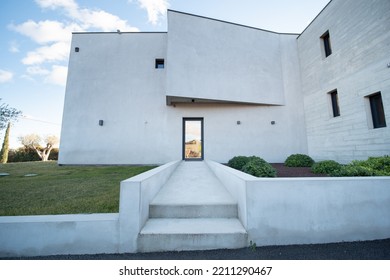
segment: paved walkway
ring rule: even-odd
[[[152,202],[152,204],[189,205],[223,204],[228,204],[235,203],[235,201],[209,168],[204,161],[194,162],[182,161],[170,178],[157,195]]]

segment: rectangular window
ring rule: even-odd
[[[155,68],[158,69],[164,69],[164,59],[156,59],[155,62]]]
[[[327,57],[332,54],[332,52],[330,40],[329,31],[326,31],[321,37],[321,39],[323,43],[323,45],[325,57]]]
[[[381,93],[379,92],[372,95],[368,96],[370,105],[373,127],[376,128],[386,127],[386,123],[384,110],[381,95]]]
[[[340,116],[340,112],[338,98],[338,94],[337,90],[336,90],[329,92],[329,93],[331,101],[333,116],[333,117],[337,117]]]

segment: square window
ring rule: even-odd
[[[379,92],[369,96],[368,97],[370,105],[371,113],[372,118],[373,128],[377,128],[386,127],[386,123],[384,110],[381,95],[381,93]]]
[[[164,69],[164,59],[156,59],[155,62],[155,68],[158,69]]]
[[[330,96],[332,108],[333,117],[337,117],[340,116],[340,112],[338,98],[338,94],[337,90],[334,90],[328,93]]]
[[[320,37],[323,43],[323,46],[325,57],[327,57],[332,54],[332,50],[331,47],[329,31],[327,31]]]

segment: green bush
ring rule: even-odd
[[[289,167],[311,167],[314,163],[314,161],[310,156],[302,154],[292,154],[294,155],[290,155],[286,160],[284,164]]]
[[[39,161],[41,160],[35,150],[31,148],[22,147],[15,150],[10,150],[9,153],[8,162],[22,162],[35,161]]]
[[[268,163],[264,160],[258,157],[250,157],[250,160],[243,166],[242,171],[248,174],[252,175],[256,177],[276,177],[276,170]]]
[[[353,165],[344,165],[346,166],[342,166],[339,170],[335,170],[329,174],[332,176],[337,177],[342,177],[365,176],[375,176],[377,175],[375,171],[370,168],[361,166]]]
[[[313,173],[320,174],[329,174],[340,169],[342,166],[342,165],[335,161],[331,160],[324,160],[326,161],[321,161],[313,164],[311,168],[311,170]]]
[[[363,161],[352,161],[351,165],[355,166],[359,166],[368,168],[372,170],[376,173],[376,175],[386,176],[390,176],[390,157],[388,156],[384,156],[380,157],[369,157],[367,160]]]
[[[251,157],[243,156],[236,156],[234,157],[228,161],[228,166],[230,167],[241,171],[244,166],[249,162],[250,158]]]
[[[21,148],[10,150],[9,153],[8,158],[8,162],[22,162],[37,161],[41,161],[41,160],[37,153],[34,149],[27,147],[19,147]],[[58,160],[58,156],[59,150],[58,148],[53,148],[49,156],[49,160]]]

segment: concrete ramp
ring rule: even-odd
[[[237,217],[237,203],[204,162],[189,162],[183,161],[178,167],[150,204],[149,209],[149,219],[139,234],[138,243],[138,251],[142,252],[163,251],[202,250],[210,249],[239,248],[247,246],[247,233]]]

